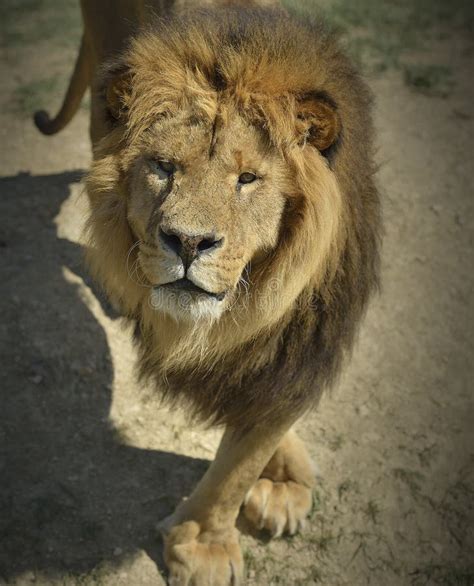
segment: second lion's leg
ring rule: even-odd
[[[191,496],[179,506],[168,522],[168,527],[165,531],[165,560],[170,572],[170,585],[177,586],[192,584],[196,586],[227,586],[240,584],[243,576],[243,563],[235,523],[246,494],[259,477],[292,422],[280,425],[262,425],[245,433],[227,430],[218,449],[215,459]]]
[[[275,536],[280,536],[284,531],[293,534],[304,526],[305,520],[310,511],[312,503],[312,491],[315,473],[314,466],[304,444],[294,431],[289,431],[284,437],[256,483],[247,494],[244,504],[244,513],[247,519],[258,529],[265,529],[269,531]]]

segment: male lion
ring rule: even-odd
[[[88,263],[93,275],[135,326],[141,376],[154,381],[167,400],[184,403],[197,418],[226,427],[214,462],[188,500],[184,501],[166,523],[165,558],[173,584],[222,585],[242,583],[243,565],[235,523],[241,507],[250,522],[276,536],[301,528],[310,509],[313,473],[309,455],[291,427],[307,409],[316,405],[323,389],[334,380],[378,277],[379,202],[375,186],[369,91],[331,36],[319,25],[298,23],[279,9],[253,6],[192,12],[162,20],[135,36],[127,48],[105,68],[95,84],[93,114],[94,161],[86,182],[90,202]]]

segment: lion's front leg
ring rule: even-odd
[[[217,451],[216,458],[191,496],[180,505],[172,516],[165,534],[165,548],[164,557],[170,573],[169,583],[174,586],[182,586],[190,584],[197,586],[225,586],[241,584],[243,575],[243,562],[235,523],[246,494],[259,477],[291,423],[270,428],[262,426],[245,434],[227,430]]]
[[[312,505],[312,490],[315,475],[314,466],[304,445],[294,431],[289,431],[284,437],[258,480],[249,491],[246,496],[244,504],[244,515],[256,529],[267,529],[275,538],[285,532],[293,534],[304,527],[305,520],[309,513]]]

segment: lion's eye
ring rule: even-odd
[[[245,172],[238,176],[238,183],[241,184],[248,184],[254,182],[257,178],[257,176],[253,173],[249,172]]]
[[[160,175],[167,177],[171,175],[176,171],[176,167],[172,162],[168,161],[156,159],[152,161],[152,165],[155,171]]]

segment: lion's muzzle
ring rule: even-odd
[[[168,228],[161,227],[159,230],[159,236],[160,242],[163,246],[167,247],[177,254],[182,260],[185,270],[189,268],[192,262],[204,253],[210,254],[222,245],[225,238],[216,236],[214,233],[200,234],[202,235],[189,234]]]

